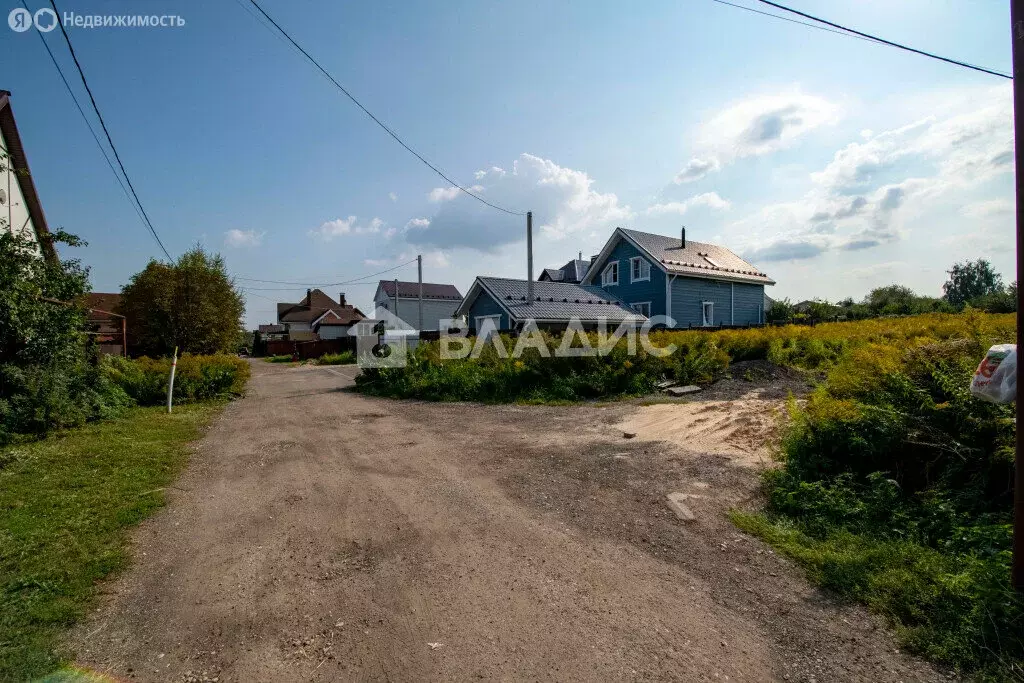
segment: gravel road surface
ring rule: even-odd
[[[288,367],[255,361],[248,396],[231,404],[196,448],[191,464],[169,495],[169,505],[136,531],[133,569],[105,585],[99,609],[71,635],[81,665],[124,679],[163,681],[405,681],[450,680],[910,681],[943,679],[937,671],[898,651],[890,634],[860,608],[839,605],[807,584],[799,570],[729,524],[726,512],[756,496],[757,470],[721,454],[692,452],[675,443],[624,438],[620,425],[642,409],[637,403],[564,407],[417,403],[368,398],[350,391],[355,367]],[[682,522],[665,503],[668,492],[684,492],[697,521]]]

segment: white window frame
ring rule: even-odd
[[[714,325],[713,321],[714,317],[714,302],[710,301],[702,301],[702,326],[709,327]],[[707,314],[710,313],[710,316]]]
[[[638,256],[630,258],[630,273],[631,277],[630,282],[650,281],[651,275],[650,263],[642,257]],[[640,276],[634,276],[634,263],[640,263]],[[646,265],[646,275],[644,275],[645,267]]]
[[[605,267],[602,273],[602,286],[610,286],[619,284],[619,262],[616,260],[608,263]],[[610,277],[611,271],[614,267],[614,280]]]
[[[653,302],[647,301],[641,302],[634,302],[630,304],[630,307],[636,312],[641,314],[648,318],[652,317],[651,316],[651,303]],[[647,312],[641,311],[638,307],[642,306],[646,306]]]
[[[489,338],[491,333],[497,334],[501,327],[501,322],[502,314],[491,314],[487,315],[475,316],[476,323],[476,327],[475,331],[479,337],[482,326],[482,321],[490,319],[495,319],[496,321],[493,331],[489,332],[485,339]]]

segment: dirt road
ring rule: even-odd
[[[818,680],[939,680],[937,672],[897,652],[891,637],[860,609],[838,606],[806,584],[799,572],[729,524],[724,511],[752,495],[757,474],[726,455],[688,452],[677,444],[625,438],[617,425],[634,418],[639,406],[533,407],[405,403],[366,398],[348,391],[355,368],[282,367],[256,361],[249,395],[230,405],[201,443],[166,508],[139,528],[132,571],[107,585],[101,607],[72,637],[81,664],[123,678],[146,680],[292,681],[407,680]],[[683,524],[665,505],[665,494],[689,491],[697,521]]]

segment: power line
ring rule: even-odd
[[[768,0],[757,0],[762,3],[770,6],[837,29],[893,47],[955,65],[996,76],[1012,80],[1012,75],[968,63],[945,57],[881,38],[877,36],[852,29],[835,23]]]
[[[292,285],[295,287],[287,288],[255,288],[244,286],[245,289],[264,291],[284,291],[301,287],[331,287],[355,284],[373,284],[360,281],[369,279],[385,273],[391,272],[416,262],[418,260],[414,258],[404,263],[373,273],[357,277],[347,281],[327,283],[316,283],[285,281],[251,278],[239,276],[234,276],[236,280],[241,280],[262,283],[275,284]]]
[[[65,28],[60,20],[61,14],[53,0],[48,0],[57,18],[57,23],[68,47],[79,75],[87,92],[94,111],[98,118],[101,126],[130,191],[138,206],[146,225],[162,251],[169,261],[173,260],[160,238],[143,206],[122,162],[92,92]]]
[[[808,22],[805,22],[738,4],[733,3],[725,0],[712,0],[712,2],[743,10],[795,24],[852,38],[874,42],[878,41],[848,32],[833,29],[823,26]]]
[[[58,74],[104,158],[113,175],[118,182],[136,214],[142,219],[142,214],[134,203],[124,182],[117,172],[109,155],[99,139],[97,134],[63,72],[53,53],[49,47],[42,32],[36,31]],[[22,5],[28,10],[26,2],[22,0]]]
[[[255,0],[249,0],[259,12],[334,85],[372,120],[386,132],[405,149],[452,186],[471,197],[488,206],[511,215],[524,216],[525,212],[511,210],[488,201],[450,178],[446,173],[426,159],[407,144],[389,127],[380,120],[357,99],[343,86],[281,27]]]

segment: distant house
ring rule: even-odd
[[[617,228],[591,265],[581,284],[598,286],[644,316],[670,316],[678,327],[688,327],[759,324],[764,322],[765,298],[764,287],[776,283],[770,277],[726,248],[710,244],[686,240],[685,227],[679,237],[674,237]]]
[[[418,330],[441,330],[440,320],[455,318],[455,312],[462,300],[462,295],[453,284],[423,283],[423,320],[419,319],[419,296],[420,286],[418,282],[398,281],[396,290],[396,282],[392,280],[381,280],[374,296],[374,306],[391,312]]]
[[[287,336],[287,327],[282,324],[260,324],[258,327],[258,331],[262,339],[266,341],[272,341],[285,340]]]
[[[455,314],[466,316],[469,328],[474,334],[483,328],[487,320],[496,330],[509,330],[519,328],[526,320],[534,320],[541,329],[564,329],[571,319],[579,319],[585,328],[592,327],[604,319],[610,327],[626,321],[641,325],[646,318],[630,308],[620,299],[599,287],[572,283],[541,281],[534,283],[534,302],[527,303],[527,280],[478,276]]]
[[[547,268],[543,269],[537,281],[544,281],[574,283],[580,283],[586,275],[591,263],[582,259],[582,252],[578,258],[570,261],[559,269]]]
[[[126,355],[126,331],[125,320],[119,313],[121,298],[120,293],[106,293],[92,292],[85,295],[83,303],[86,309],[86,330],[93,338],[98,345],[100,353],[108,355]]]
[[[9,91],[0,90],[0,141],[2,145],[0,152],[0,224],[9,232],[30,239],[38,245],[39,251],[47,260],[56,261],[58,256],[51,242],[46,239],[49,233],[47,223],[28,163],[11,107]]]
[[[341,293],[337,302],[319,289],[310,289],[303,300],[297,303],[277,303],[277,324],[284,327],[288,341],[309,341],[317,338],[332,339],[348,335],[349,327],[365,317],[359,309],[346,303],[345,293]]]

